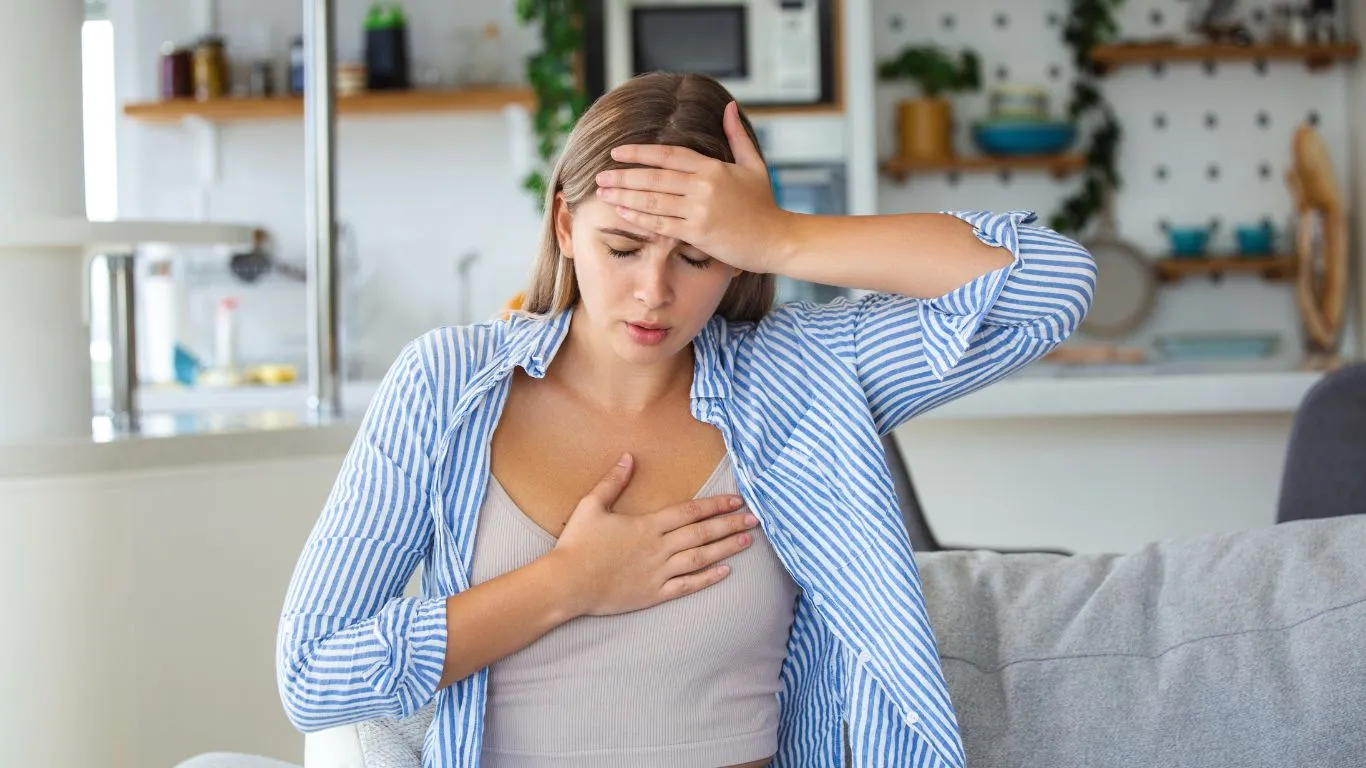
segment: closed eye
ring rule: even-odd
[[[699,269],[703,269],[709,267],[711,263],[711,259],[694,259],[679,253],[681,259],[690,266]],[[611,256],[615,258],[626,258],[634,255],[638,253],[640,249],[626,250],[619,250],[609,246],[608,250]]]

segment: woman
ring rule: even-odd
[[[844,760],[844,723],[856,765],[961,765],[963,754],[879,436],[924,411],[1019,369],[1063,340],[1084,317],[1094,286],[1094,263],[1075,242],[1031,224],[1031,214],[917,214],[859,217],[798,216],[777,208],[751,127],[722,87],[707,77],[654,74],[637,78],[600,98],[578,122],[550,179],[544,240],[523,311],[488,324],[431,331],[404,349],[378,391],[295,573],[281,621],[278,678],[291,722],[305,732],[378,717],[407,717],[435,701],[422,755],[426,766],[831,766]],[[774,275],[870,291],[860,299],[772,308]],[[422,598],[400,596],[419,562],[423,563]]]

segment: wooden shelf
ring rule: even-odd
[[[338,115],[365,115],[498,110],[507,106],[533,106],[534,98],[531,90],[521,87],[447,90],[418,90],[369,92],[347,96],[338,96],[336,102]],[[214,122],[229,122],[255,120],[275,120],[301,118],[303,114],[303,98],[287,97],[258,97],[226,98],[204,101],[188,99],[126,104],[122,111],[131,119],[152,122],[166,122],[195,117]]]
[[[1231,256],[1196,258],[1192,257],[1169,257],[1156,260],[1155,267],[1159,281],[1168,283],[1192,276],[1208,276],[1216,278],[1226,274],[1248,274],[1259,275],[1268,280],[1287,281],[1295,278],[1297,261],[1294,255],[1279,255],[1275,256]]]
[[[939,160],[926,160],[895,158],[888,159],[881,164],[881,172],[898,182],[904,182],[909,175],[917,173],[947,172],[951,173],[984,172],[1047,171],[1060,178],[1080,170],[1086,165],[1085,156],[1080,154],[1062,154],[1043,156],[1004,156],[970,155],[957,156]]]
[[[1302,60],[1312,69],[1321,69],[1339,61],[1352,61],[1358,58],[1361,49],[1357,42],[1323,45],[1256,44],[1251,45],[1159,43],[1124,43],[1098,46],[1090,50],[1090,59],[1105,68],[1127,65],[1164,62],[1268,61],[1273,60]]]

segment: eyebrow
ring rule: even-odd
[[[642,243],[648,242],[653,238],[616,228],[598,228],[598,231],[604,234],[614,235],[624,237]]]

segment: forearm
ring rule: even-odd
[[[576,606],[571,581],[562,576],[557,556],[553,552],[527,565],[447,598],[447,652],[439,688],[447,686],[528,646],[555,628],[577,617],[581,612]]]
[[[792,213],[784,223],[784,234],[771,265],[771,271],[793,279],[856,289],[893,293],[923,299],[937,298],[982,275],[1009,265],[1014,257],[1008,250],[983,243],[976,235],[971,224],[948,214],[922,213],[869,216],[826,216]]]

